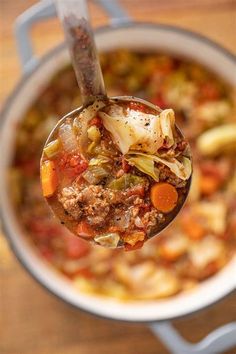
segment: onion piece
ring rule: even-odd
[[[76,137],[73,131],[73,129],[70,123],[65,123],[61,125],[59,129],[59,136],[64,149],[66,152],[71,153],[77,150],[78,148],[78,143],[76,139]]]
[[[123,213],[117,214],[114,216],[113,225],[118,227],[122,230],[126,229],[128,228],[130,223],[130,219],[131,215],[129,209],[127,212]]]
[[[95,236],[94,240],[102,246],[110,248],[116,248],[120,239],[120,237],[118,233],[106,233],[108,234],[104,234]]]
[[[135,225],[139,228],[144,228],[144,225],[140,217],[138,216],[137,216],[134,221]]]
[[[88,137],[87,133],[89,121],[96,116],[97,112],[106,105],[104,101],[96,100],[93,104],[83,109],[81,113],[75,118],[73,124],[73,128],[76,132],[78,139],[79,148],[82,153],[86,154],[85,148]]]

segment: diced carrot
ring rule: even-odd
[[[100,117],[96,117],[92,119],[91,119],[89,123],[89,126],[95,125],[96,126],[99,128],[102,127],[103,123],[102,125],[102,121]]]
[[[210,175],[201,175],[200,180],[200,189],[202,194],[205,195],[210,195],[214,193],[220,187],[221,183],[221,182],[216,176]]]
[[[77,234],[82,237],[87,238],[93,238],[95,236],[95,232],[94,231],[89,224],[85,221],[81,221],[78,225],[76,231]]]
[[[41,180],[43,192],[44,197],[49,197],[53,195],[57,188],[58,182],[57,174],[56,171],[56,167],[54,162],[50,160],[47,160],[43,162],[41,166]]]
[[[204,237],[205,233],[205,230],[200,223],[195,220],[191,215],[186,215],[182,217],[181,222],[182,227],[184,231],[190,238],[194,240],[198,240]]]
[[[133,246],[127,243],[126,242],[124,246],[125,250],[125,251],[129,251],[136,250],[142,248],[142,247],[144,243],[144,241],[139,241]]]
[[[126,244],[127,243],[132,246],[134,246],[140,241],[144,241],[145,237],[145,233],[141,231],[137,231],[135,232],[131,232],[124,236],[124,240]]]
[[[175,207],[177,203],[178,199],[178,193],[176,189],[173,185],[163,182],[159,182],[161,183],[156,183],[151,187],[150,196],[152,203],[154,207],[162,212],[167,213],[173,210]]]

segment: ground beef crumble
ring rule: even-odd
[[[171,184],[177,188],[182,188],[186,186],[187,181],[181,179],[176,176],[167,166],[159,164],[158,167],[159,173],[159,177],[160,181],[164,181]]]
[[[111,207],[117,204],[122,203],[124,197],[122,192],[103,188],[102,186],[92,185],[86,187],[82,186],[78,187],[75,182],[72,187],[64,187],[58,197],[59,202],[61,203],[63,207],[75,220],[79,220],[82,216],[86,217],[91,225],[100,225],[104,224],[106,218],[110,211]]]
[[[87,219],[90,225],[102,227],[107,221],[107,217],[112,213],[116,216],[123,212],[124,207],[130,206],[130,226],[135,224],[135,219],[141,211],[142,216],[142,221],[146,228],[150,229],[155,225],[157,220],[162,221],[162,214],[155,209],[154,208],[149,211],[147,211],[143,215],[142,206],[144,199],[138,195],[128,196],[126,192],[108,189],[101,186],[95,185],[86,186],[77,184],[75,181],[71,187],[64,187],[58,196],[58,200],[62,205],[64,209],[73,219],[78,221],[84,217]]]

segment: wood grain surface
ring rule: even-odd
[[[28,273],[20,266],[4,239],[0,234],[0,354],[155,354],[168,354],[167,350],[145,325],[133,325],[101,319],[72,308],[62,302],[51,295],[32,279]],[[232,0],[159,0],[124,0],[122,2],[132,16],[137,20],[173,24],[201,33],[214,40],[236,54],[236,2]],[[1,106],[22,74],[18,59],[13,32],[13,25],[17,16],[37,1],[31,0],[0,0],[0,100]],[[220,302],[205,310],[188,317],[174,321],[174,324],[189,341],[198,341],[210,331],[228,322],[236,319],[236,294],[231,294]],[[55,19],[37,24],[32,30],[35,51],[39,56],[61,41],[63,37],[59,22]],[[91,15],[94,26],[107,23],[108,19],[99,7],[91,4]],[[228,354],[236,354],[236,348],[226,352]]]

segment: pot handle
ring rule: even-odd
[[[34,54],[32,42],[30,34],[30,29],[34,23],[43,20],[56,16],[56,8],[51,0],[44,0],[46,1],[41,1],[31,7],[21,14],[17,19],[15,23],[15,34],[18,52],[23,70],[24,74],[30,71],[37,65],[38,61]]]
[[[203,339],[197,343],[191,343],[186,341],[178,332],[173,326],[170,322],[162,322],[158,323],[154,323],[149,325],[150,328],[155,335],[158,336],[165,346],[169,349],[172,354],[217,354],[234,347],[236,344],[236,322],[232,322],[222,326],[213,331],[209,334]]]
[[[18,51],[24,74],[30,71],[37,65],[38,61],[34,54],[33,46],[32,41],[30,34],[30,29],[34,23],[43,20],[53,17],[56,17],[57,15],[55,6],[52,0],[43,0],[34,5],[21,14],[17,19],[15,25],[15,34]],[[93,0],[101,6],[110,17],[110,21],[112,25],[117,25],[125,23],[132,21],[131,20],[127,13],[123,9],[120,5],[118,0]]]
[[[119,0],[93,0],[97,3],[104,9],[109,16],[111,25],[115,26],[123,24],[132,22],[132,20],[131,18],[122,6],[120,5]]]

